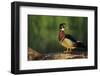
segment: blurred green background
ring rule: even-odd
[[[59,29],[59,25],[62,23],[66,23],[65,29],[65,33],[73,35],[76,39],[82,41],[86,46],[87,44],[87,30],[88,18],[86,17],[76,17],[72,16],[74,17],[68,16],[51,16],[35,15],[28,15],[28,47],[32,48],[34,50],[38,51],[42,53],[58,52],[64,51],[62,50],[66,49],[59,43],[58,37]]]

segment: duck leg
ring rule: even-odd
[[[72,48],[70,48],[70,53],[72,50]]]
[[[69,52],[70,50],[68,47],[66,52]]]
[[[65,49],[64,53],[65,55],[68,51],[68,48],[66,48],[66,51]]]
[[[66,52],[68,52],[69,49],[67,48]]]

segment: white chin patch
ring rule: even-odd
[[[63,31],[64,31],[64,28],[60,29]]]

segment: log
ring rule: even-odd
[[[42,54],[37,51],[32,49],[33,48],[28,48],[28,60],[40,60],[42,58],[43,54]]]

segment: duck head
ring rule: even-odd
[[[63,31],[64,31],[65,27],[63,26],[67,25],[65,23],[61,23],[59,27],[60,30]]]

